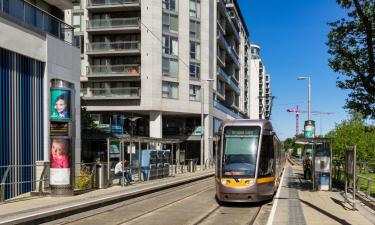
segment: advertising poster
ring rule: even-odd
[[[70,157],[70,151],[69,147],[70,147],[69,139],[57,138],[52,138],[51,140],[50,163],[50,184],[55,185],[69,185],[70,183],[70,160],[69,155]]]
[[[53,120],[67,120],[71,118],[70,111],[71,104],[70,99],[70,91],[68,90],[62,90],[53,89],[51,92],[50,113],[50,119]]]

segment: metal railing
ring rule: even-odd
[[[47,172],[50,166],[46,165],[16,165],[0,166],[0,200],[0,204],[4,202],[7,199],[13,198],[26,193],[33,191],[39,193],[39,195],[42,195],[45,185],[42,183],[48,181]],[[39,166],[39,173],[37,170]]]
[[[92,65],[87,67],[87,74],[88,76],[93,75],[101,75],[105,74],[114,75],[132,75],[130,76],[140,75],[140,65],[132,64],[129,64],[125,65]]]
[[[139,0],[87,0],[87,5],[89,6],[93,6],[110,5],[122,5],[131,4],[135,4],[139,3]]]
[[[0,14],[4,14],[9,16],[9,18],[14,20],[31,29],[37,32],[47,33],[63,41],[73,44],[74,28],[63,21],[54,16],[31,4],[26,1],[20,0],[0,0]]]
[[[139,17],[134,17],[136,18],[123,18],[103,19],[94,19],[87,21],[87,29],[101,29],[116,28],[135,27],[140,27],[140,21]]]
[[[90,52],[109,51],[124,51],[129,50],[133,51],[136,50],[140,50],[140,41],[124,41],[122,42],[98,42],[88,43],[87,46],[87,51]]]
[[[106,98],[108,97],[127,98],[140,98],[141,94],[141,88],[139,87],[121,87],[119,88],[90,88],[87,92],[87,94],[83,96],[86,97],[102,97]]]

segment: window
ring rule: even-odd
[[[82,28],[81,27],[81,15],[73,15],[73,22],[74,32],[80,32]]]
[[[173,55],[177,56],[178,54],[178,39],[179,38],[170,36],[164,35],[163,36],[163,53],[166,54]]]
[[[163,32],[170,32],[174,33],[178,32],[178,18],[177,16],[165,13],[164,12],[162,16],[163,28]]]
[[[191,59],[200,60],[200,44],[196,42],[192,42],[191,40],[190,45],[190,57]]]
[[[190,21],[190,38],[199,39],[200,39],[200,22],[194,21]]]
[[[196,85],[189,85],[189,100],[192,101],[200,101],[201,89],[201,87]]]
[[[222,82],[219,80],[217,80],[217,92],[223,96],[225,96],[225,93],[224,86],[223,82]]]
[[[200,18],[200,0],[190,0],[189,13],[190,11],[190,17],[196,18]]]
[[[166,9],[172,11],[177,12],[177,0],[163,0],[162,3],[163,10],[164,9]]]
[[[263,135],[262,140],[259,161],[258,178],[266,177],[270,177],[274,175],[274,170],[275,164],[274,155],[273,140],[273,136],[271,135]]]
[[[164,76],[167,76],[176,78],[178,75],[178,61],[176,59],[172,59],[163,57],[162,60],[162,72]]]
[[[190,79],[197,80],[201,79],[200,78],[200,65],[196,63],[190,63],[189,69]]]
[[[169,82],[165,81],[163,81],[162,84],[162,97],[165,98],[170,98],[177,99],[178,97],[178,83]]]

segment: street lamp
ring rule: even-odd
[[[209,82],[214,81],[214,79],[210,78],[209,79],[201,80],[201,117],[201,138],[200,155],[200,159],[201,171],[203,171],[204,167],[204,139],[205,135],[204,128],[204,85],[206,81]]]
[[[310,78],[309,76],[301,76],[296,79],[298,80],[303,80],[308,79],[308,119],[310,122],[311,112],[311,93]]]

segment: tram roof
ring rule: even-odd
[[[223,122],[221,126],[223,127],[226,126],[235,125],[252,126],[259,126],[263,129],[269,130],[273,130],[273,128],[271,123],[269,120],[261,119],[256,120],[248,119],[241,119],[237,120],[230,120]]]

